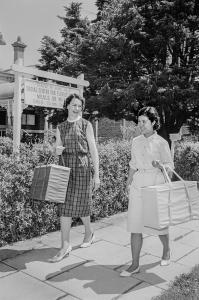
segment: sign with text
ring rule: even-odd
[[[63,108],[64,100],[72,93],[80,94],[79,89],[68,86],[64,86],[51,83],[38,81],[28,79],[24,79],[24,103],[29,105],[45,107],[54,108]]]

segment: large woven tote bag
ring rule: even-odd
[[[162,166],[164,175],[167,181],[163,184],[151,186],[146,187],[142,188],[141,192],[143,204],[143,208],[144,226],[160,230],[171,225],[175,225],[186,222],[190,220],[199,219],[199,191],[197,187],[197,181],[186,181],[181,178],[175,171],[171,169],[172,172],[178,177],[179,181],[172,182],[169,177],[167,172],[164,166]]]
[[[43,165],[35,167],[30,192],[30,197],[35,200],[47,201],[51,202],[60,203],[64,203],[65,201],[66,194],[70,173],[70,168],[67,167],[54,164],[48,164],[47,162],[47,165]],[[64,161],[62,156],[61,155],[63,164],[64,166]]]

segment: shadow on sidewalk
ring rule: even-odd
[[[133,289],[144,289],[146,285],[141,284],[142,282],[146,282],[157,285],[166,281],[152,271],[150,274],[150,270],[160,263],[159,261],[149,264],[141,265],[141,272],[126,278],[119,277],[119,272],[127,267],[126,265],[121,266],[117,265],[99,264],[95,261],[91,260],[80,260],[74,256],[63,259],[60,266],[59,263],[48,263],[49,258],[56,254],[57,248],[48,248],[42,248],[30,250],[16,250],[4,249],[0,250],[0,257],[4,259],[0,265],[0,272],[4,273],[10,271],[9,266],[17,270],[28,270],[28,273],[38,278],[43,281],[46,281],[56,286],[60,286],[64,285],[66,287],[84,289],[91,289],[96,294],[102,295],[105,294],[121,294],[121,291],[127,293]],[[72,260],[77,259],[77,263],[71,263],[70,258],[72,258]]]
[[[47,274],[46,278],[49,282],[56,283],[67,282],[67,280],[69,284],[76,282],[87,282],[80,287],[84,289],[88,288],[93,290],[97,294],[121,294],[121,283],[129,283],[129,281],[132,281],[132,287],[128,292],[132,291],[132,288],[136,287],[136,290],[142,289],[146,288],[140,284],[144,281],[150,284],[151,280],[154,286],[166,281],[162,278],[154,273],[145,272],[159,264],[159,262],[147,264],[141,266],[141,271],[138,275],[144,275],[144,280],[139,278],[134,275],[125,278],[119,276],[119,271],[112,272],[115,270],[120,269],[118,265],[93,265],[94,262],[91,260],[84,263],[80,265],[72,264],[65,267],[53,273]],[[137,280],[137,283],[134,281]]]
[[[120,294],[122,288],[126,294],[127,293],[136,287],[136,290],[145,288],[141,285],[142,281],[155,285],[165,282],[165,280],[153,272],[149,271],[159,264],[159,261],[149,264],[141,265],[141,271],[139,274],[135,274],[130,277],[124,278],[120,277],[119,274],[121,270],[126,268],[127,266],[116,265],[98,264],[97,261],[89,260],[80,260],[77,258],[77,263],[71,263],[69,260],[71,257],[63,259],[61,263],[62,267],[57,263],[48,263],[48,259],[57,253],[57,248],[46,248],[42,248],[30,250],[16,250],[4,249],[0,250],[0,257],[4,257],[3,263],[0,266],[0,272],[4,273],[9,271],[9,266],[19,271],[28,269],[28,274],[39,274],[38,278],[43,281],[43,280],[56,285],[65,285],[74,286],[74,288],[87,289],[92,289],[93,292],[97,294]],[[71,255],[72,256],[73,262],[76,257]],[[54,272],[49,273],[50,270]]]
[[[17,250],[7,249],[4,249],[0,250],[0,262],[6,260],[6,259],[10,259],[15,257],[19,255],[21,255],[25,253],[31,251],[29,250]]]
[[[6,249],[0,250],[0,262],[4,263],[9,265],[9,261],[11,266],[15,267],[19,270],[23,270],[26,269],[26,264],[36,261],[44,262],[48,262],[48,259],[55,255],[56,254],[58,249],[56,248],[38,248],[40,249],[20,250],[16,250]],[[0,268],[0,273],[1,271],[1,266]]]

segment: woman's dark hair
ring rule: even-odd
[[[82,110],[84,110],[85,106],[85,99],[79,95],[75,93],[71,94],[65,99],[63,107],[65,111],[67,108],[67,107],[74,98],[77,99],[79,99],[82,103]]]
[[[144,116],[148,117],[148,118],[151,122],[155,122],[154,126],[153,124],[153,129],[156,130],[158,130],[160,127],[160,119],[159,115],[157,111],[154,107],[148,106],[149,107],[144,107],[141,109],[140,109],[138,113],[138,117],[143,115]]]

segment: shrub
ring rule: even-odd
[[[33,206],[29,196],[29,192],[34,168],[40,163],[46,163],[50,156],[49,145],[36,144],[30,147],[24,144],[21,145],[20,154],[20,160],[17,160],[12,154],[12,142],[7,138],[0,138],[0,191],[0,230],[1,234],[0,239],[0,246],[8,243],[33,237],[55,230],[59,228],[59,220],[57,216],[57,205],[39,202],[34,202]],[[130,158],[130,142],[123,140],[121,141],[109,141],[98,146],[100,159],[100,171],[101,185],[98,191],[93,195],[92,208],[92,220],[94,220],[127,210],[128,200],[125,191],[125,186],[128,170],[128,165]],[[182,142],[177,145],[175,152],[175,163],[176,171],[184,178],[190,180],[199,180],[199,143]],[[74,223],[78,222],[77,218]]]
[[[154,300],[175,300],[198,299],[199,289],[199,265],[196,265],[189,273],[185,274],[184,273],[179,276],[176,277],[174,281],[170,283],[169,289],[165,291],[162,291],[161,295],[151,298]]]
[[[127,197],[124,191],[128,170],[128,163],[130,159],[130,143],[126,141],[110,141],[107,143],[99,145],[100,167],[100,173],[101,185],[98,191],[94,194],[93,199],[93,206],[92,210],[94,219],[108,216],[118,212],[126,211],[128,202]]]
[[[57,207],[53,204],[48,204],[39,202],[34,204],[33,206],[29,197],[29,192],[34,168],[39,162],[43,162],[49,155],[49,153],[43,153],[42,145],[37,145],[31,149],[26,144],[21,146],[20,160],[17,160],[14,155],[10,155],[12,146],[10,140],[5,137],[5,143],[1,149],[2,154],[0,154],[0,208],[1,212],[0,217],[0,233],[1,231],[0,245],[29,238],[54,230],[58,228]]]
[[[199,181],[199,142],[180,142],[176,145],[175,150],[175,159],[174,157],[175,165],[175,169],[178,174],[184,179],[189,180],[194,180]]]
[[[1,211],[0,220],[0,224],[1,236],[0,245],[40,235],[59,228],[59,220],[57,216],[57,205],[44,203],[37,201],[32,206],[29,194],[34,167],[40,163],[46,162],[50,155],[48,144],[44,148],[42,144],[36,144],[31,148],[27,145],[21,145],[20,158],[19,162],[12,154],[12,141],[5,137],[5,143],[1,140],[2,145],[0,157],[0,194],[1,200],[0,207]],[[105,144],[99,145],[101,188],[93,195],[92,221],[127,209],[127,198],[124,192],[125,185],[128,169],[128,162],[130,158],[130,143],[125,141],[123,142],[116,142],[112,141]],[[78,219],[75,219],[73,224],[78,222]]]
[[[125,126],[121,125],[120,127],[122,134],[123,139],[127,140],[128,141],[132,141],[133,138],[139,135],[140,135],[140,130],[138,126],[132,121],[130,123]]]
[[[4,154],[11,155],[12,153],[13,146],[12,145],[12,140],[10,138],[6,137],[0,137],[0,154]]]

